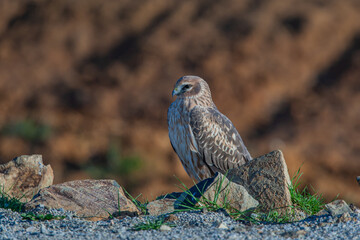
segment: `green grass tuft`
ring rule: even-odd
[[[292,210],[290,210],[285,213],[280,213],[276,210],[278,209],[273,209],[266,213],[258,213],[256,218],[255,219],[260,222],[271,223],[286,223],[293,222],[294,212],[292,207],[288,207]]]
[[[147,219],[145,222],[134,225],[131,229],[134,231],[147,230],[152,230],[150,229],[159,230],[162,225],[166,225],[172,227],[176,226],[175,225],[167,223],[165,223],[165,219],[164,216],[161,216],[153,220]]]
[[[22,218],[27,220],[36,221],[56,220],[61,220],[65,218],[66,216],[55,215],[49,214],[44,215],[42,214],[35,214],[31,212],[27,213],[25,213],[21,214]]]
[[[216,190],[215,189],[214,199],[206,198],[203,194],[205,191],[205,189],[199,189],[197,185],[194,183],[197,189],[201,193],[201,197],[196,197],[190,190],[181,180],[177,178],[177,179],[181,184],[180,189],[187,194],[190,198],[195,199],[198,204],[194,205],[190,201],[187,203],[179,205],[183,209],[176,209],[175,212],[190,211],[198,211],[200,210],[213,211],[225,210],[229,215],[231,217],[236,220],[249,222],[254,223],[259,223],[259,220],[250,215],[257,209],[249,209],[244,211],[240,211],[230,206],[230,204],[228,201],[228,197],[230,189],[228,187],[229,185],[224,186],[224,181],[226,177],[226,173],[225,176],[217,182],[215,186]],[[216,202],[222,197],[222,204]]]
[[[1,186],[0,188],[0,208],[9,209],[16,212],[22,212],[24,209],[24,203],[20,202],[21,198],[16,198],[11,196],[4,192],[3,188]]]
[[[124,191],[130,199],[135,205],[144,215],[148,215],[147,206],[147,204],[150,202],[147,200],[144,202],[146,203],[143,203],[137,200],[141,195],[140,193],[136,198],[135,196],[135,198],[123,188]],[[118,202],[119,210],[120,213],[120,206]]]
[[[302,173],[300,173],[300,167],[297,172],[294,176],[291,181],[292,183],[290,187],[289,185],[289,189],[291,197],[294,207],[298,208],[306,213],[306,214],[311,215],[315,214],[324,208],[325,203],[323,198],[321,194],[320,195],[315,192],[315,194],[311,194],[308,190],[307,185],[303,190],[299,190],[300,181],[299,183],[299,181],[302,175]]]
[[[21,202],[21,197],[19,198],[13,197],[6,193],[5,192],[1,186],[0,189],[0,208],[9,209],[13,210],[11,211],[22,213],[21,215],[23,219],[32,220],[40,220],[40,221],[56,219],[60,220],[65,218],[65,216],[55,216],[51,214],[41,215],[43,214],[35,214],[31,212],[27,213],[23,213],[24,211],[24,207],[25,203]]]
[[[229,192],[228,185],[224,187],[223,186],[226,176],[224,176],[221,180],[217,182],[215,187],[216,189],[214,197],[214,199],[210,199],[204,196],[204,193],[206,189],[199,189],[197,185],[194,183],[197,189],[197,191],[202,195],[199,197],[195,196],[191,191],[181,180],[177,178],[177,179],[181,184],[181,186],[178,186],[183,192],[187,194],[190,198],[195,200],[198,204],[195,205],[189,200],[183,204],[178,205],[183,208],[182,209],[178,209],[175,211],[194,211],[206,209],[208,211],[216,211],[222,209],[226,210],[230,210],[230,205],[227,199]],[[221,196],[222,195],[223,196],[222,203],[223,204],[219,204],[218,201]],[[225,192],[222,194],[222,189],[225,189]]]

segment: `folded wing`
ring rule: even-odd
[[[190,125],[193,135],[194,140],[196,143],[197,150],[208,166],[213,167],[224,173],[229,169],[237,167],[244,164],[251,159],[251,157],[234,125],[232,123],[226,116],[222,114],[215,108],[209,108],[196,106],[191,110],[190,117]]]

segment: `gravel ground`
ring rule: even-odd
[[[329,215],[318,217],[312,217],[300,222],[285,224],[245,224],[241,222],[233,220],[222,212],[210,212],[206,213],[196,212],[187,212],[172,214],[168,222],[175,226],[168,230],[153,230],[133,231],[131,228],[136,224],[155,217],[144,216],[142,217],[126,217],[122,219],[114,219],[103,221],[92,222],[73,217],[73,213],[61,210],[51,210],[52,214],[59,215],[67,215],[64,220],[36,221],[23,220],[20,214],[6,209],[0,209],[0,239],[101,239],[223,239],[292,239],[296,238],[309,239],[360,239],[360,214],[354,213],[340,217],[333,217]]]

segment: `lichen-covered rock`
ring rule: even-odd
[[[93,220],[97,220],[109,217],[109,215],[117,214],[120,210],[122,215],[128,215],[133,216],[140,213],[134,203],[126,197],[120,185],[114,180],[77,180],[51,186],[47,188],[40,190],[39,194],[35,196],[32,200],[25,205],[26,210],[30,210],[40,204],[43,204],[45,207],[58,209],[61,208],[75,212],[77,216]]]
[[[50,186],[53,182],[54,177],[52,167],[49,165],[44,166],[41,155],[24,155],[15,158],[11,161],[5,164],[0,164],[0,183],[1,191],[13,197],[19,198],[22,202],[28,201],[41,189]]]
[[[250,195],[258,201],[263,211],[267,211],[275,209],[280,212],[286,212],[288,207],[292,205],[290,192],[289,191],[289,187],[291,183],[286,163],[282,153],[280,150],[276,150],[265,155],[255,158],[239,168],[229,170],[227,177],[229,180],[242,186],[247,190]]]

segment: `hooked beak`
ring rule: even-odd
[[[174,95],[178,95],[180,93],[180,89],[179,91],[178,86],[177,88],[176,86],[172,92],[172,97],[174,97]]]

